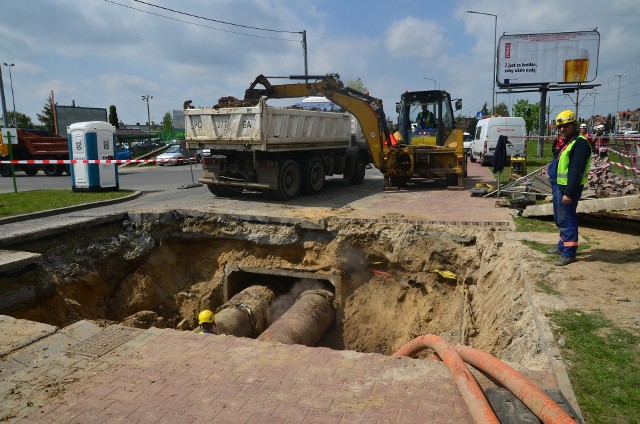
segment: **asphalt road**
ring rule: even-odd
[[[182,165],[180,166],[165,166],[129,167],[119,168],[118,173],[120,188],[128,190],[149,191],[165,190],[192,183],[191,168],[193,172],[193,180],[197,181],[202,169],[199,165]],[[23,172],[18,171],[16,175],[17,191],[38,190],[71,189],[72,185],[71,177],[67,175],[56,177],[49,177],[40,171],[36,176],[28,176]],[[13,192],[13,182],[11,177],[0,177],[0,193]]]

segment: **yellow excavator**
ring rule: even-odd
[[[399,114],[398,132],[390,134],[381,100],[345,86],[336,73],[319,76],[289,76],[294,80],[305,80],[304,83],[273,85],[265,75],[259,75],[245,92],[244,103],[257,104],[261,98],[292,98],[310,96],[324,96],[350,113],[358,120],[368,145],[373,163],[384,174],[384,188],[403,187],[413,178],[437,179],[442,177],[448,186],[462,187],[466,166],[463,150],[462,131],[454,128],[454,112],[450,95],[445,91],[427,91],[405,92],[396,106]],[[423,132],[419,131],[419,112],[428,107],[432,114],[433,127]],[[360,163],[353,173],[364,178],[364,163]],[[461,109],[461,99],[455,102],[456,110]],[[265,88],[255,88],[260,84]]]

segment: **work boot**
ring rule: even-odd
[[[554,262],[554,265],[559,266],[563,266],[567,265],[576,261],[576,257],[574,256],[563,256]]]
[[[556,247],[554,247],[546,250],[546,253],[549,254],[557,254],[559,255],[563,253]]]

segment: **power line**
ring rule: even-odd
[[[171,17],[148,11],[137,8],[123,4],[110,0],[105,0],[106,2],[123,7],[138,11],[152,15],[179,22],[186,23],[192,25],[210,29],[218,31],[230,33],[252,37],[258,38],[275,40],[282,41],[299,42],[299,40],[290,39],[273,37],[263,36],[235,31],[222,29],[192,22],[176,18]]]
[[[282,33],[299,34],[302,32],[298,31],[288,31],[263,28],[256,27],[233,23],[218,20],[184,12],[157,5],[140,0],[133,0],[136,2],[168,11],[188,16],[210,21],[227,25],[235,26],[250,29],[265,31]]]

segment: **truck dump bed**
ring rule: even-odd
[[[270,152],[350,147],[351,141],[351,118],[348,113],[315,111],[267,106],[264,97],[255,107],[212,108],[194,108],[185,110],[185,136],[190,148],[248,150]]]
[[[41,130],[33,130],[17,129],[18,143],[12,146],[14,155],[19,159],[40,158],[51,158],[60,156],[64,158],[68,158],[68,142],[67,138],[58,136],[47,131]],[[8,154],[8,146],[2,143],[0,154]]]

